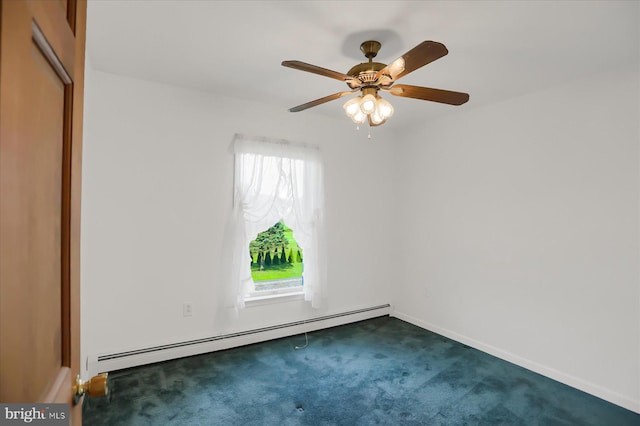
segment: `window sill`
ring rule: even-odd
[[[300,291],[284,293],[255,296],[249,297],[245,299],[245,306],[250,307],[266,305],[276,303],[295,301],[300,300],[304,300],[304,291],[300,289]]]

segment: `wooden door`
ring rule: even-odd
[[[0,346],[0,402],[65,402],[71,404],[73,424],[81,424],[81,407],[73,405],[72,386],[80,367],[79,346],[80,327],[79,320],[79,258],[81,150],[86,0],[3,0],[0,4]]]

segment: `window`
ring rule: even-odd
[[[325,284],[323,206],[323,170],[319,150],[283,141],[276,141],[237,135],[234,139],[235,171],[233,218],[231,228],[233,243],[233,259],[230,263],[231,277],[227,281],[227,305],[243,309],[246,300],[268,294],[275,295],[302,291],[305,300],[310,301],[314,307],[321,307],[325,296]],[[289,286],[284,282],[264,283],[275,280],[264,279],[267,268],[272,274],[277,268],[282,273],[278,280],[287,274],[301,274],[290,277]],[[268,261],[272,267],[276,262],[282,268],[264,267]],[[273,240],[262,245],[261,240],[267,238]]]
[[[283,221],[279,221],[268,229],[258,234],[255,240],[251,241],[249,245],[249,252],[251,264],[251,275],[255,290],[249,296],[258,297],[268,295],[293,293],[292,292],[301,292],[303,284],[303,263],[302,250],[295,239],[292,230]]]

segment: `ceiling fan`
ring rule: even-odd
[[[387,92],[395,96],[424,100],[453,105],[461,105],[469,101],[469,95],[464,93],[438,89],[394,83],[405,75],[446,55],[448,51],[442,43],[431,41],[424,41],[395,60],[388,65],[373,61],[381,47],[381,43],[373,40],[362,42],[360,49],[369,61],[355,65],[346,74],[299,61],[293,60],[281,62],[283,66],[324,76],[345,82],[351,90],[339,92],[290,108],[290,112],[298,112],[342,97],[360,92],[359,96],[349,100],[344,105],[345,112],[353,121],[359,124],[368,121],[371,126],[382,125],[393,113],[393,108],[389,102],[381,98],[378,92]]]

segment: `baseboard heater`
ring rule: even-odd
[[[138,349],[103,355],[88,358],[86,366],[88,376],[103,372],[119,370],[142,365],[231,348],[294,335],[386,315],[391,314],[391,304],[382,305],[333,314],[302,320],[199,339]]]

